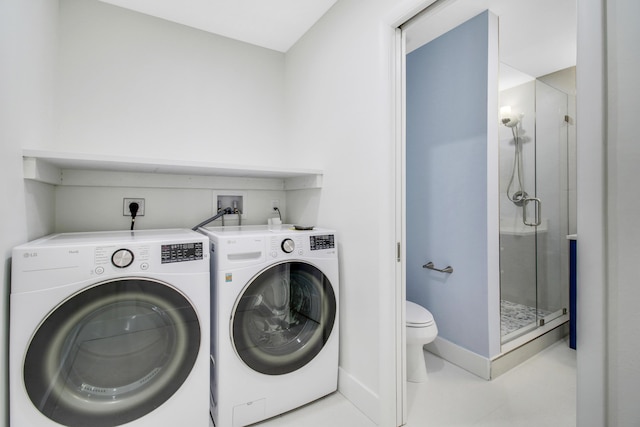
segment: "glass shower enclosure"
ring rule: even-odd
[[[571,139],[570,95],[538,79],[533,78],[501,63],[500,120],[500,264],[501,313],[501,342],[504,344],[533,331],[566,314],[569,307],[569,246],[567,237],[571,232],[575,209],[573,209],[572,164],[575,160],[575,146]]]

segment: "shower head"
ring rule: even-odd
[[[517,125],[520,121],[520,117],[518,115],[512,114],[503,114],[501,118],[501,123],[506,126],[512,128]]]
[[[511,106],[507,105],[500,108],[500,115],[501,123],[507,127],[511,128],[515,127],[519,123],[523,116],[523,114],[517,114],[512,112]]]

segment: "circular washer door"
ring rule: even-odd
[[[233,345],[239,357],[253,370],[270,375],[278,375],[290,373],[306,365],[320,352],[330,336],[336,317],[337,304],[333,288],[327,277],[317,268],[305,262],[286,262],[269,267],[253,278],[242,293],[233,312],[231,324]]]
[[[50,313],[35,333],[26,353],[23,373],[26,390],[32,402],[46,416],[61,425],[102,427],[120,425],[140,418],[159,407],[179,389],[191,371],[200,347],[200,328],[196,312],[189,301],[179,292],[165,283],[147,278],[126,278],[101,283],[71,297]]]

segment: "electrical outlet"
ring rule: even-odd
[[[139,208],[136,216],[145,216],[145,198],[123,198],[123,216],[131,216],[129,205],[132,203],[138,203]]]
[[[276,209],[277,207],[279,210],[280,205],[280,201],[278,199],[275,199],[271,200],[271,206],[272,210]]]

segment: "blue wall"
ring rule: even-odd
[[[431,311],[438,326],[440,337],[485,357],[490,357],[489,345],[487,264],[487,102],[489,13],[485,12],[407,55],[407,154],[406,165],[407,199],[407,299],[417,302]],[[428,261],[433,261],[438,269],[450,265],[454,268],[453,274],[445,274],[421,268]]]

